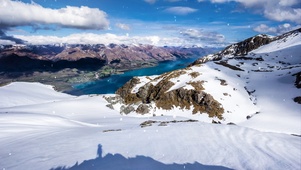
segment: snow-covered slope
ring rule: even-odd
[[[53,90],[52,86],[46,86],[39,83],[34,83],[35,85],[34,89],[34,93],[31,93],[33,87],[29,86],[28,87],[28,83],[20,82],[18,83],[13,83],[8,85],[1,88],[0,89],[1,96],[0,97],[0,108],[24,105],[40,103],[53,101],[67,99],[65,98],[72,97],[66,94],[63,94],[57,93]]]
[[[135,81],[131,81],[116,92],[122,97],[126,104],[121,106],[121,112],[135,114],[143,108],[148,109],[150,114],[165,115],[184,116],[207,122],[233,123],[250,127],[261,130],[268,131],[286,133],[301,134],[301,105],[294,101],[295,98],[301,96],[301,92],[294,84],[297,79],[297,74],[301,72],[301,34],[300,29],[278,37],[258,36],[246,40],[241,43],[230,46],[221,52],[202,58],[189,67],[184,69],[164,74],[159,76],[147,77],[136,77]],[[221,105],[216,104],[216,108],[210,108],[211,104],[217,102]],[[179,104],[179,101],[182,102],[188,101],[188,106]],[[251,51],[242,50],[243,47],[248,47]],[[212,96],[207,102],[205,97],[210,95]],[[175,109],[181,110],[175,113]],[[215,110],[220,107],[224,109]],[[201,108],[196,111],[196,107]],[[261,43],[268,40],[266,43]]]
[[[300,137],[284,134],[263,132],[239,126],[209,124],[200,122],[190,121],[183,117],[162,116],[141,118],[121,115],[117,112],[106,107],[107,103],[103,95],[83,96],[79,97],[69,96],[56,92],[48,87],[37,83],[15,83],[0,88],[0,96],[6,95],[5,103],[13,103],[16,98],[22,104],[11,107],[0,107],[0,168],[6,170],[13,169],[93,169],[179,169],[226,169],[230,168],[239,169],[298,169],[301,164],[301,148]],[[11,90],[21,91],[21,89],[28,89],[22,93],[6,93]],[[46,93],[51,100],[41,100]],[[26,96],[32,98],[32,101],[26,100]]]

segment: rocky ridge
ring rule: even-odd
[[[279,36],[274,37],[264,34],[260,34],[253,37],[251,37],[243,41],[227,46],[225,49],[214,54],[210,54],[201,58],[197,60],[189,66],[200,64],[210,61],[216,61],[220,60],[224,58],[241,57],[245,56],[250,52],[262,46],[278,40],[286,41],[286,37],[298,35],[301,30],[301,28],[294,30]]]

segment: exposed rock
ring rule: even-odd
[[[219,121],[212,120],[212,124],[221,124],[221,122]]]
[[[192,78],[195,78],[199,76],[200,75],[202,75],[198,72],[193,72],[189,74]]]
[[[156,107],[163,109],[168,110],[178,107],[182,109],[193,109],[193,114],[200,113],[207,113],[211,117],[217,117],[222,120],[222,115],[224,111],[223,107],[209,94],[208,94],[203,91],[202,82],[191,82],[192,86],[196,88],[190,89],[179,88],[174,90],[169,89],[175,84],[169,80],[179,77],[181,75],[187,73],[183,70],[178,70],[173,72],[167,73],[158,77],[157,79],[163,79],[154,85],[150,82],[139,88],[138,93],[132,93],[132,89],[140,82],[138,78],[135,78],[126,83],[124,86],[118,89],[116,93],[120,95],[123,99],[127,105],[134,104],[142,101],[143,105],[138,106],[142,108],[135,110],[141,113],[144,109],[143,113],[147,112],[147,108],[146,104],[155,103]]]
[[[152,126],[153,123],[157,123],[157,121],[149,120],[146,121],[141,123],[140,126],[142,128],[149,126]]]
[[[157,126],[167,126],[168,123],[166,122],[162,122]]]
[[[105,106],[111,109],[114,110],[113,104],[109,103],[111,104],[108,104]]]
[[[294,98],[294,102],[299,103],[297,104],[301,104],[301,96],[296,97]]]
[[[176,121],[178,120],[166,121],[158,121],[148,120],[141,123],[140,126],[142,128],[149,126],[151,126],[156,123],[159,123],[158,126],[166,126],[170,123],[189,123],[198,122],[198,120],[188,119],[189,120],[184,120]]]
[[[146,104],[140,104],[136,110],[136,112],[143,115],[149,113],[150,111],[150,106]]]
[[[109,103],[115,105],[113,104],[122,103],[122,98],[119,96],[107,96],[109,97],[105,96],[103,98]]]
[[[127,115],[128,114],[136,110],[135,109],[133,106],[129,105],[125,106],[126,105],[122,105],[120,108],[120,113],[122,114],[123,113]]]
[[[125,104],[130,104],[135,103],[139,101],[139,99],[136,94],[134,94],[133,95],[132,90],[139,82],[140,84],[140,79],[136,77],[133,78],[129,81],[116,91],[116,94],[119,94],[122,99],[123,97]]]
[[[107,130],[103,130],[104,133],[108,132],[112,132],[121,131],[121,129],[109,129]]]
[[[295,85],[297,88],[301,88],[301,72],[299,72],[295,74],[292,76],[296,76]]]
[[[229,64],[225,61],[221,61],[219,62],[215,62],[215,64],[221,65],[230,69],[238,71],[244,71],[244,70],[236,66],[234,66]]]
[[[221,79],[217,77],[215,78],[220,81],[220,85],[225,86],[227,86],[228,85],[226,81],[226,80]]]

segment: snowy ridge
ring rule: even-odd
[[[163,109],[157,105],[156,100],[152,100],[149,104],[142,101],[143,105],[136,101],[133,103],[120,106],[129,110],[131,115],[135,115],[139,107],[145,108],[148,104],[149,114],[158,115],[183,116],[206,122],[210,122],[233,123],[254,128],[259,130],[276,132],[294,134],[301,134],[300,114],[301,106],[293,100],[300,95],[300,90],[293,85],[297,78],[295,73],[299,73],[301,68],[301,33],[297,30],[278,37],[274,37],[275,40],[254,50],[250,51],[246,54],[242,56],[235,56],[231,53],[214,62],[208,62],[202,65],[196,64],[184,69],[149,78],[145,78],[135,77],[140,82],[133,87],[132,95],[140,96],[145,93],[141,89],[149,89],[149,83],[163,85],[167,83],[173,85],[165,91],[165,94],[180,89],[194,89],[191,84],[194,83],[200,84],[206,93],[212,95],[214,99],[220,103],[224,110],[222,118],[204,114],[192,114],[194,107],[186,108],[180,108],[174,105],[173,109]],[[272,38],[264,35],[251,38],[247,41],[253,41],[259,37]],[[119,108],[120,103],[115,109],[122,112]],[[179,74],[179,75],[169,79],[174,75]],[[176,113],[174,109],[180,109]],[[228,50],[235,48],[227,48]],[[153,89],[158,89],[158,86]]]
[[[22,105],[26,105],[40,103],[49,102],[66,99],[71,97],[70,95],[64,94],[55,93],[52,86],[48,85],[48,86],[43,85],[39,83],[33,83],[35,84],[34,93],[27,93],[32,90],[32,87],[28,86],[28,83],[23,82],[19,82],[17,83],[12,83],[8,85],[1,88],[0,89],[0,93],[2,94],[0,97],[0,108],[18,106]]]
[[[223,50],[219,52],[214,54],[210,54],[199,59],[192,64],[192,65],[204,63],[210,61],[214,61],[219,60],[223,58],[230,58],[240,56],[244,56],[246,55],[253,50],[255,50],[260,47],[270,43],[273,42],[273,49],[275,46],[275,41],[277,45],[278,44],[281,44],[281,46],[289,45],[293,45],[295,44],[294,40],[296,40],[296,43],[300,42],[298,37],[300,36],[301,28],[300,28],[284,34],[280,36],[275,37],[263,34],[260,34],[253,37],[251,37],[241,42],[234,44],[230,45]],[[294,39],[293,41],[289,39]],[[289,40],[288,43],[285,42]]]

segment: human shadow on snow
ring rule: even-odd
[[[65,167],[67,166],[54,168],[50,169],[52,170],[108,170],[106,169],[115,170],[181,170],[185,169],[192,170],[200,170],[204,169],[208,170],[229,170],[230,168],[225,167],[221,166],[217,166],[203,165],[196,162],[192,164],[188,163],[184,164],[165,164],[157,161],[149,157],[141,156],[137,156],[133,158],[126,158],[123,156],[119,154],[107,154],[106,156],[102,157],[102,147],[99,143],[98,148],[98,152],[97,150],[98,157],[94,159],[88,160],[86,160],[80,164],[77,163],[71,167]]]

